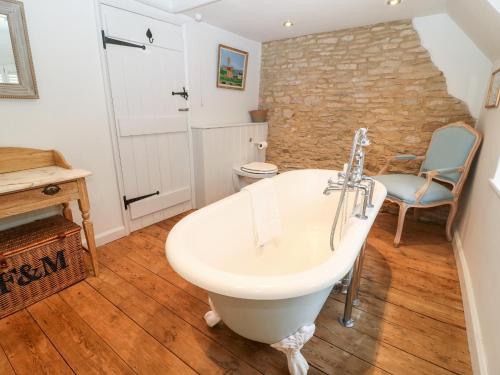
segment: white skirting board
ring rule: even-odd
[[[477,307],[469,271],[462,244],[458,231],[455,231],[452,244],[456,261],[460,281],[461,291],[463,301],[469,349],[471,358],[473,373],[476,375],[488,375],[487,360],[485,356]]]
[[[123,226],[119,226],[121,227],[114,228],[101,233],[96,234],[95,241],[96,239],[96,244],[97,246],[101,246],[113,241],[114,241],[127,235],[126,228]],[[82,243],[85,248],[87,246],[86,242],[85,237],[82,230]]]

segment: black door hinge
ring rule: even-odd
[[[101,30],[101,32],[103,43],[103,48],[106,49],[106,45],[108,44],[112,44],[129,47],[138,48],[145,50],[147,46],[127,42],[112,38],[106,36],[104,30]]]
[[[129,198],[128,200],[126,196],[123,196],[123,201],[125,209],[126,210],[127,210],[129,205],[133,203],[144,199],[155,195],[159,195],[160,193],[161,192],[157,191],[156,192],[133,198]]]

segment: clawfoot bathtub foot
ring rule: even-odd
[[[302,327],[294,334],[270,346],[286,354],[288,363],[288,368],[291,375],[306,375],[308,371],[309,366],[306,360],[303,356],[300,351],[304,345],[313,335],[315,330],[315,324],[311,324]]]
[[[204,316],[204,318],[206,322],[209,327],[213,327],[218,324],[221,320],[220,316],[216,311],[212,302],[210,298],[208,299],[211,310],[207,312]]]

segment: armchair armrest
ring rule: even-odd
[[[379,175],[384,174],[388,171],[390,166],[392,162],[397,161],[421,161],[425,160],[425,156],[418,156],[410,154],[400,154],[387,158],[386,163],[383,168],[379,171]]]
[[[459,166],[461,167],[444,168],[426,171],[422,171],[423,174],[433,174],[433,178],[434,177],[440,174],[459,173],[463,171],[464,170],[464,166]]]
[[[446,168],[424,171],[421,173],[426,175],[426,182],[422,186],[416,193],[416,203],[418,204],[422,198],[426,193],[430,187],[432,182],[435,177],[441,174],[444,174],[458,172],[462,172],[464,169],[463,165],[459,167]]]
[[[392,160],[416,160],[417,158],[417,156],[412,154],[398,154],[393,157]]]

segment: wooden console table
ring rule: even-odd
[[[85,178],[92,173],[79,169],[73,169],[65,160],[60,152],[53,150],[43,150],[23,148],[12,148],[0,147],[0,219],[14,215],[20,214],[56,205],[63,205],[63,214],[68,220],[72,220],[72,213],[68,203],[76,199],[82,216],[82,223],[87,245],[87,251],[90,255],[94,275],[98,276],[98,266],[93,225],[90,219],[90,207]]]

